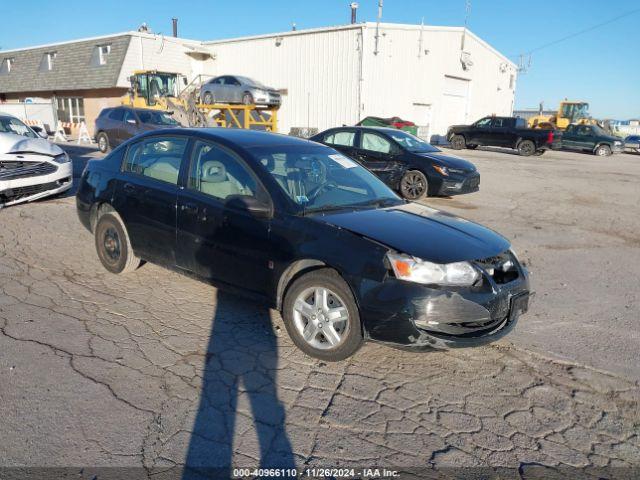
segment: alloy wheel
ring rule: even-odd
[[[426,185],[424,181],[424,177],[420,173],[414,172],[409,172],[402,178],[401,185],[401,190],[403,195],[407,198],[412,199],[416,199],[422,196],[426,189]]]
[[[300,292],[293,305],[293,318],[295,327],[303,339],[312,347],[323,350],[333,349],[340,345],[345,339],[349,329],[349,313],[345,303],[336,293],[325,287],[310,287]]]

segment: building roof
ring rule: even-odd
[[[130,34],[123,34],[116,36],[102,37],[30,48],[21,50],[0,51],[0,63],[7,59],[12,59],[10,73],[0,74],[0,93],[29,92],[107,88],[115,87],[131,38]],[[104,65],[100,65],[98,49],[100,45],[110,45],[110,50]],[[51,70],[42,69],[44,55],[55,52]]]

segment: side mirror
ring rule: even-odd
[[[132,119],[130,118],[125,121],[130,124],[134,125],[138,124],[137,123],[135,119]]]
[[[46,131],[42,128],[38,126],[33,126],[32,129],[37,134],[42,138],[47,139],[48,137],[48,135]]]
[[[268,203],[263,202],[252,196],[242,195],[233,195],[228,197],[225,203],[225,208],[245,212],[256,218],[270,218],[272,211],[271,207]]]

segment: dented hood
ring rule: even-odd
[[[503,237],[490,229],[464,219],[414,203],[382,209],[359,210],[313,217],[320,221],[331,224],[372,239],[396,250],[425,260],[441,264],[469,260],[481,259],[497,255],[510,247],[510,243]]]
[[[56,156],[64,153],[62,149],[56,145],[42,138],[31,138],[15,134],[2,132],[0,135],[0,154],[15,153],[32,153],[50,156]]]

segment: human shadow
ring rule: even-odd
[[[287,470],[295,468],[293,453],[285,428],[285,411],[277,395],[277,378],[278,360],[277,343],[267,307],[260,307],[255,303],[219,290],[217,294],[217,304],[206,354],[200,400],[193,428],[182,478],[183,480],[208,479],[229,479],[234,477],[233,467],[275,468]],[[253,425],[257,436],[260,460],[259,465],[251,465],[251,450],[245,443],[252,441],[243,434]],[[232,464],[234,453],[243,460],[237,465]],[[292,476],[281,475],[285,478],[296,478]],[[234,440],[234,432],[239,432]]]

